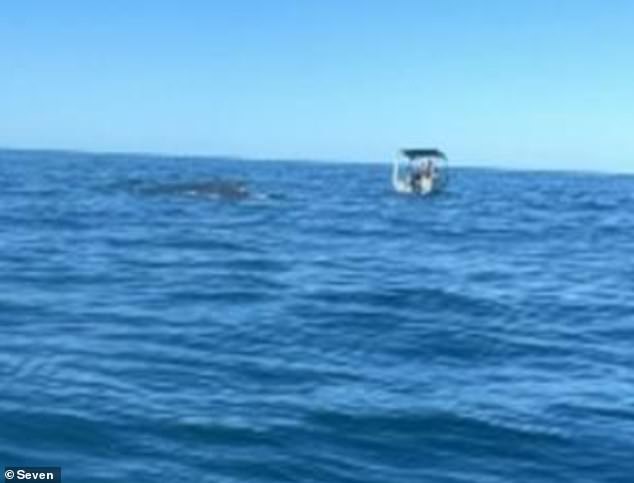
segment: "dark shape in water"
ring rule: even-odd
[[[151,195],[175,195],[205,197],[211,197],[220,199],[237,200],[248,198],[250,194],[245,184],[240,182],[225,180],[211,180],[199,182],[180,182],[159,184],[152,186],[147,186],[140,189],[140,193]]]

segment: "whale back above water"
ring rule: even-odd
[[[249,197],[250,193],[245,183],[238,181],[215,179],[213,180],[186,182],[172,182],[141,186],[137,188],[138,192],[148,195],[161,195],[188,196],[232,200],[241,200]]]

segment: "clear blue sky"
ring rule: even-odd
[[[136,151],[369,161],[388,160],[399,146],[431,145],[446,149],[452,158],[464,164],[634,171],[634,1],[512,0],[365,1],[343,0],[123,1],[23,0],[3,3],[0,15],[0,145],[9,147]]]

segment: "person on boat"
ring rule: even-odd
[[[420,181],[421,183],[423,173],[421,168],[417,166],[417,168],[411,170],[410,179],[410,183],[411,187],[414,191],[418,191],[420,188]]]
[[[422,192],[427,193],[433,190],[433,186],[435,175],[435,167],[432,159],[428,159],[418,167],[412,179],[412,189],[417,192]]]
[[[422,169],[421,177],[424,178],[430,179],[434,177],[434,170],[435,172],[434,166],[432,161],[428,159]]]

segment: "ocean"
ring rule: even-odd
[[[64,483],[175,481],[197,483],[277,482],[380,483],[633,482],[634,472],[634,176],[455,168],[447,192],[424,199],[393,193],[389,166],[44,152],[1,151],[0,166],[0,465],[61,466]]]

